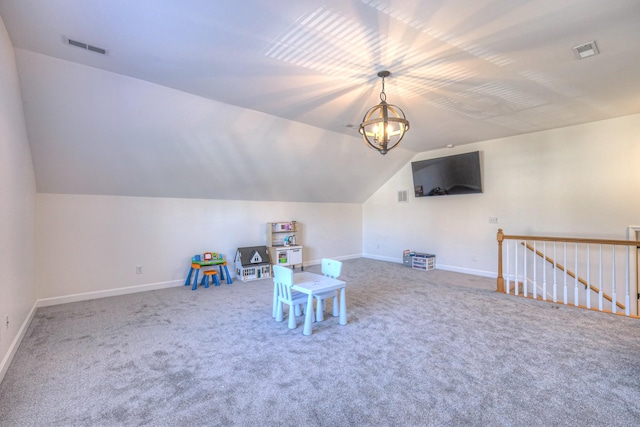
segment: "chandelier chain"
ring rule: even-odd
[[[386,78],[382,77],[382,90],[380,94],[380,100],[384,102],[386,102],[385,84],[385,79]]]

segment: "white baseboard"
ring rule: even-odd
[[[344,260],[361,258],[362,256],[362,254],[354,254],[350,255],[336,257],[332,257],[332,259],[339,260]],[[318,263],[319,265],[321,262],[321,260],[319,260]]]
[[[436,262],[436,269],[455,272],[491,278],[497,278],[497,273],[490,271],[479,270],[460,267],[448,265],[441,265]],[[392,262],[403,264],[403,259],[399,258],[388,257],[368,254],[364,254],[363,257],[373,259]]]
[[[16,336],[12,342],[0,365],[0,383],[1,383],[21,342],[26,333],[31,322],[33,318],[37,308],[37,300],[33,306],[29,313],[23,322]]]
[[[497,278],[497,274],[494,272],[465,268],[453,266],[444,265],[440,265],[436,264],[436,269],[455,272],[485,277],[492,278]]]
[[[378,260],[391,262],[403,264],[403,259],[401,258],[388,257],[379,255],[367,254],[363,254],[362,257],[365,258],[373,259]]]
[[[147,291],[156,290],[180,286],[184,286],[184,280],[176,280],[174,281],[161,282],[113,289],[107,290],[75,294],[56,297],[39,299],[36,303],[37,307],[43,307],[81,301],[129,294]]]
[[[337,260],[341,261],[351,259],[355,259],[363,257],[363,255],[361,254],[354,254],[350,255],[335,257],[331,257],[331,259]],[[320,265],[322,261],[321,259],[316,259],[318,260],[314,260],[306,261],[302,264],[306,267],[316,265]]]

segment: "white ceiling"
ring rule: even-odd
[[[616,117],[640,112],[640,2],[636,0],[424,0],[269,0],[96,1],[76,0],[0,0],[0,14],[14,44],[38,186],[41,192],[333,202],[363,202],[417,152]],[[412,125],[400,147],[383,157],[366,147],[355,130],[366,110],[379,102],[380,82],[375,73],[386,68],[393,73],[385,82],[388,101],[403,108]],[[571,47],[595,40],[601,54],[578,61]],[[109,50],[105,56],[65,44],[66,37]],[[217,186],[194,184],[216,182]]]

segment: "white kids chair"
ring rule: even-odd
[[[333,298],[333,310],[332,314],[335,318],[339,315],[338,302],[338,290],[330,291],[323,293],[314,295],[317,301],[316,310],[316,321],[319,322],[324,320],[323,312],[325,308],[324,303],[325,299]],[[327,277],[338,279],[341,274],[342,262],[335,260],[323,258],[322,261],[322,274]]]
[[[276,296],[273,301],[276,303],[275,317],[277,322],[283,322],[283,304],[289,305],[288,324],[288,329],[295,329],[297,326],[296,315],[299,310],[299,305],[302,304],[305,306],[305,313],[307,309],[306,306],[308,299],[307,295],[291,290],[293,283],[293,270],[284,266],[273,265],[274,280],[274,284]]]

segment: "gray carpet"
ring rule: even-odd
[[[342,326],[327,311],[324,322],[314,325],[313,336],[302,336],[302,317],[296,330],[288,330],[286,322],[276,323],[271,317],[272,283],[269,279],[193,291],[182,287],[38,309],[33,321],[0,387],[0,426],[258,425],[263,426],[405,426],[444,425],[461,426],[638,425],[640,418],[640,321],[494,293],[495,280],[437,270],[424,272],[381,261],[359,259],[345,261],[342,278],[347,281],[348,325]],[[319,265],[306,269],[318,273]]]

